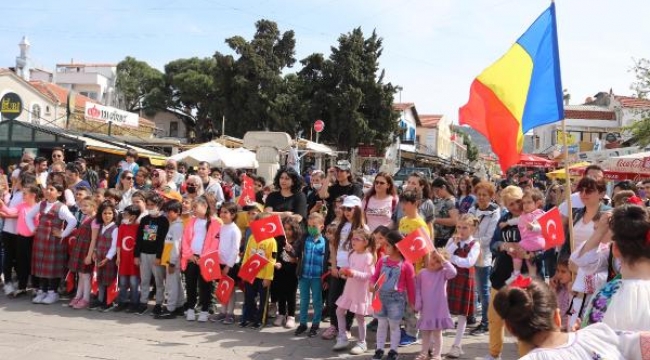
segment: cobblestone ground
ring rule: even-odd
[[[237,325],[227,326],[221,324],[188,322],[184,319],[156,320],[149,314],[141,316],[124,313],[106,313],[84,310],[74,310],[64,306],[64,302],[48,306],[31,304],[29,296],[12,300],[0,294],[0,359],[41,360],[112,359],[126,360],[165,359],[223,359],[227,360],[250,359],[327,359],[344,358],[371,359],[371,349],[366,355],[354,356],[344,353],[336,353],[331,350],[334,342],[319,338],[295,337],[292,330],[269,326],[259,331],[248,329],[240,329]],[[487,353],[487,335],[473,336],[466,334],[463,347],[465,354],[462,359],[482,359]],[[516,359],[516,347],[512,338],[507,338],[502,359]],[[413,359],[420,349],[419,344],[400,349],[401,359]],[[454,332],[445,332],[443,352],[448,350],[453,340]],[[374,333],[368,332],[369,348],[374,350]],[[356,325],[351,333],[356,333]],[[322,328],[329,325],[323,322]]]

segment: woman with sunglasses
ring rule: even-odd
[[[603,180],[597,180],[591,177],[584,177],[577,183],[576,190],[584,207],[573,210],[573,243],[574,249],[570,247],[569,237],[567,236],[559,256],[568,256],[572,251],[581,247],[584,243],[588,241],[595,231],[595,226],[602,213],[611,209],[609,206],[603,204],[602,200],[606,192],[606,182]],[[592,294],[605,283],[599,276],[588,276],[588,268],[577,264],[578,270],[572,288],[574,295],[572,302],[571,317],[569,321],[569,327],[576,323],[577,319],[582,317],[588,301]],[[569,234],[568,225],[565,229],[565,234]]]
[[[141,167],[135,176],[134,181],[135,181],[134,186],[137,190],[149,190],[151,189],[151,185],[150,172],[146,167]]]
[[[389,228],[393,227],[392,217],[395,212],[398,200],[396,189],[391,175],[385,172],[380,172],[375,177],[373,186],[365,197],[362,203],[362,207],[368,228],[371,233],[379,226],[385,226]]]
[[[132,204],[131,198],[133,194],[137,190],[134,186],[134,178],[133,173],[129,170],[124,170],[121,174],[119,178],[120,180],[116,187],[122,194],[122,198],[117,207],[117,208],[120,213],[128,206]]]

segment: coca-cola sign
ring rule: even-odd
[[[138,114],[125,111],[115,108],[87,102],[85,108],[85,119],[106,122],[110,122],[116,125],[121,126],[125,125],[129,126],[138,127],[139,123],[139,118]]]

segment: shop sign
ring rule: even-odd
[[[18,94],[11,92],[4,95],[0,100],[0,112],[2,116],[2,119],[13,120],[20,116],[22,112],[23,108],[22,100]]]
[[[85,118],[89,120],[101,121],[106,123],[110,122],[116,125],[121,126],[127,125],[129,126],[138,127],[139,123],[139,118],[138,114],[133,113],[114,108],[93,103],[87,102],[85,108]]]

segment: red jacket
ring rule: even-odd
[[[194,236],[194,225],[196,221],[196,217],[192,217],[188,222],[184,229],[183,233],[181,249],[181,269],[185,271],[189,259],[194,255],[191,244]],[[202,249],[200,256],[219,250],[219,237],[221,225],[220,220],[216,219],[211,219],[210,223]]]

